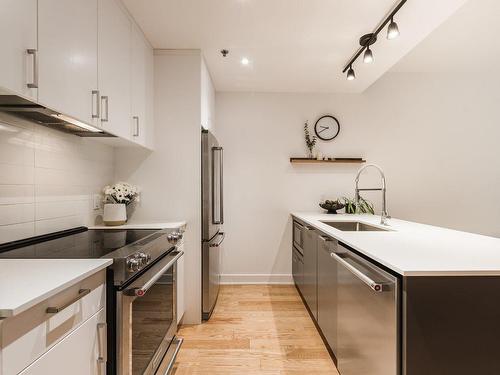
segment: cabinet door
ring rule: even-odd
[[[149,90],[150,88],[149,79],[152,69],[152,57],[153,53],[152,49],[146,41],[142,33],[134,24],[132,27],[132,56],[131,95],[131,129],[130,133],[133,141],[145,146],[149,130],[149,121],[151,121],[151,117],[148,112],[152,98]]]
[[[303,260],[303,256],[298,250],[293,247],[292,252],[292,270],[294,281],[297,287],[300,291],[302,293],[303,293],[302,288],[303,290],[303,273],[304,269]]]
[[[38,0],[38,30],[39,52],[39,87],[38,91],[40,103],[84,122],[91,124],[97,120],[91,116],[97,112],[95,103],[97,99],[93,92],[97,87],[97,0]]]
[[[314,318],[317,320],[317,238],[318,236],[316,231],[312,228],[308,227],[304,227],[303,235],[304,235],[303,241],[304,261],[304,275],[303,296]]]
[[[131,139],[130,125],[131,121],[130,111],[131,107],[131,91],[130,86],[131,64],[131,22],[118,0],[99,0],[99,31],[98,36],[99,66],[99,89],[101,97],[101,127],[113,134],[127,139]]]
[[[319,236],[318,245],[318,324],[329,345],[334,353],[337,349],[337,263],[331,254],[334,252],[338,242],[325,236]]]
[[[35,79],[34,74],[36,67],[34,57],[37,50],[37,0],[0,0],[0,44],[2,47],[2,53],[0,61],[0,86],[21,95],[35,99],[37,98],[37,92],[36,88],[30,88],[28,84],[33,84]],[[28,50],[32,50],[28,55]]]
[[[106,373],[106,321],[105,310],[102,309],[88,320],[20,373],[20,375],[65,375],[69,374],[74,375],[102,375]]]

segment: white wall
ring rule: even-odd
[[[0,243],[6,242],[74,227],[94,224],[96,217],[103,214],[101,210],[96,211],[92,210],[92,195],[101,193],[103,187],[111,182],[113,177],[113,148],[99,143],[95,140],[89,140],[55,131],[41,126],[1,114],[0,119]]]
[[[337,139],[328,143],[323,142],[318,146],[322,152],[331,156],[362,157],[381,166],[386,173],[388,186],[388,211],[394,217],[496,236],[500,236],[500,205],[496,196],[500,183],[500,159],[498,155],[498,140],[500,136],[500,113],[498,109],[498,78],[459,75],[417,74],[390,73],[361,95],[234,93],[216,93],[217,136],[225,148],[225,230],[227,234],[224,267],[225,281],[285,281],[291,272],[290,245],[291,230],[289,212],[297,210],[319,210],[318,203],[321,199],[353,194],[357,165],[290,165],[289,156],[306,156],[302,128],[305,120],[309,120],[311,127],[320,115],[330,113],[339,119],[342,129]],[[379,207],[380,195],[367,195]],[[369,183],[373,176],[368,175],[365,180]]]
[[[140,204],[133,213],[132,221],[175,221],[186,220],[188,224],[185,236],[186,312],[183,322],[190,324],[199,323],[201,319],[201,158],[201,88],[202,60],[200,51],[161,51],[155,51],[155,151],[151,153],[136,149],[118,149],[116,155],[116,177],[120,180],[125,180],[140,186],[142,190]]]

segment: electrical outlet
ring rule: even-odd
[[[97,210],[101,209],[101,206],[102,198],[100,194],[93,194],[93,210]]]

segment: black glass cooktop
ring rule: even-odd
[[[122,230],[116,229],[94,230],[89,230],[85,228],[77,228],[77,229],[47,236],[42,236],[0,245],[0,258],[9,258],[13,259],[22,258],[28,259],[32,258],[49,259],[71,259],[100,258],[117,249],[125,246],[158,231],[151,229]]]

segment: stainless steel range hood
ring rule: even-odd
[[[53,129],[83,137],[116,137],[96,127],[87,124],[31,101],[17,95],[5,94],[0,94],[0,112],[4,112],[36,123]]]

